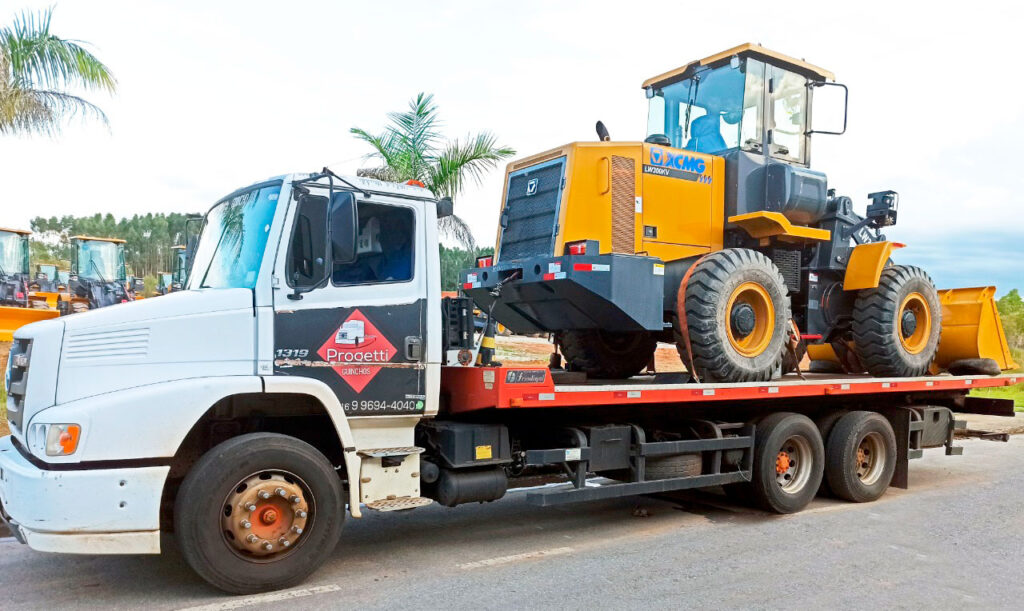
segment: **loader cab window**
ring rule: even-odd
[[[745,141],[760,147],[760,130],[758,126],[760,119],[761,97],[754,94],[753,90],[747,93],[747,64],[761,64],[750,60],[743,59],[712,69],[701,71],[689,78],[653,89],[649,102],[648,135],[665,134],[673,147],[702,153],[717,154],[740,147]],[[756,87],[756,81],[751,84]]]
[[[770,65],[767,70],[771,85],[769,96],[769,127],[772,131],[771,146],[771,156],[799,163],[806,163],[807,121],[808,91],[806,78],[797,74]]]
[[[28,240],[26,236],[17,233],[0,231],[0,278],[19,273],[27,273],[29,269],[28,248]]]
[[[415,238],[415,223],[412,208],[360,202],[358,206],[359,229],[356,260],[352,263],[335,266],[332,276],[333,283],[338,286],[349,285],[389,283],[410,281],[413,277],[413,258]]]

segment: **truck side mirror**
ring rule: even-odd
[[[356,258],[358,231],[358,212],[355,194],[351,192],[334,193],[331,203],[329,214],[330,240],[332,247],[332,260],[335,265],[341,265],[354,262]]]
[[[443,197],[437,201],[437,218],[439,219],[452,216],[454,207],[452,199],[449,197]]]
[[[805,135],[817,133],[821,134],[838,135],[845,133],[847,126],[848,100],[848,89],[844,84],[818,81],[810,81],[807,85],[813,106],[809,128]]]

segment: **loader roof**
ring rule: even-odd
[[[77,235],[70,238],[74,240],[89,241],[98,241],[116,243],[124,244],[127,240],[116,238],[97,237],[81,235]]]
[[[21,235],[29,235],[32,233],[31,231],[18,229],[0,227],[0,232],[15,233]]]
[[[754,43],[745,43],[708,57],[688,63],[683,66],[648,79],[643,83],[642,88],[687,78],[699,68],[727,60],[735,55],[767,60],[776,65],[801,74],[813,80],[836,80],[832,72],[806,62],[766,48]]]

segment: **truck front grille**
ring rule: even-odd
[[[13,343],[8,358],[8,369],[9,376],[5,381],[7,396],[6,404],[8,421],[12,430],[21,432],[29,363],[31,355],[31,339],[16,339]]]
[[[555,159],[515,171],[509,175],[504,209],[501,217],[502,231],[498,254],[499,261],[512,261],[534,256],[553,255],[559,206],[563,189],[565,157]]]

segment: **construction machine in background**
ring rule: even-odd
[[[48,308],[46,300],[34,297],[30,292],[29,287],[31,272],[29,257],[29,231],[13,229],[0,229],[0,341],[11,341],[14,331],[26,324],[58,316],[57,310]]]
[[[125,241],[121,239],[85,236],[72,236],[71,241],[72,258],[69,280],[69,300],[59,302],[63,313],[73,313],[136,300],[135,293],[127,284],[127,273],[124,250]]]
[[[644,142],[614,142],[599,121],[597,142],[574,142],[509,164],[495,252],[461,274],[462,288],[478,305],[516,333],[552,333],[568,368],[598,378],[628,378],[650,366],[657,341],[674,343],[693,379],[708,382],[769,381],[796,367],[806,351],[814,370],[906,377],[955,366],[994,371],[1014,366],[992,300],[993,288],[937,291],[925,269],[893,263],[892,253],[905,245],[887,239],[881,231],[897,223],[898,195],[889,189],[869,194],[866,212],[857,213],[852,198],[835,194],[824,173],[811,168],[811,135],[845,133],[847,89],[827,70],[753,44],[744,44],[646,80],[642,87],[649,101],[648,134]],[[811,122],[814,98],[827,91],[833,95],[834,127]]]

